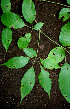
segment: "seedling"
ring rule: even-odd
[[[59,45],[58,46],[52,49],[49,53],[47,58],[43,59],[42,60],[39,56],[38,58],[38,48],[36,52],[33,48],[29,48],[28,46],[31,40],[31,33],[27,33],[23,36],[25,37],[20,37],[17,42],[18,46],[19,49],[23,49],[23,53],[24,51],[27,56],[27,57],[22,56],[18,57],[14,57],[10,59],[5,63],[4,63],[0,65],[4,65],[10,68],[16,69],[24,67],[29,61],[32,57],[34,59],[33,64],[31,68],[27,70],[27,71],[22,78],[21,83],[20,91],[21,93],[21,101],[19,102],[22,102],[23,98],[30,93],[35,84],[35,73],[33,65],[34,65],[37,59],[40,65],[41,71],[38,76],[39,82],[40,84],[47,93],[48,93],[50,99],[50,93],[51,89],[52,81],[49,76],[51,74],[47,71],[45,71],[45,67],[47,69],[53,70],[51,69],[56,69],[60,68],[61,69],[59,75],[59,80],[58,78],[59,83],[59,87],[63,96],[64,96],[66,100],[70,103],[70,64],[67,63],[66,58],[66,52],[70,54],[68,50],[67,51],[67,47],[70,47],[70,25],[69,20],[61,29],[61,31],[59,37],[59,42],[63,45],[61,45],[57,43],[44,33],[41,30],[42,26],[43,28],[44,23],[40,22],[31,27],[25,24],[25,22],[16,14],[12,12],[10,12],[11,10],[11,4],[10,0],[1,0],[1,6],[3,13],[1,17],[1,19],[2,23],[7,27],[3,29],[1,37],[2,39],[3,46],[5,47],[6,51],[6,53],[12,40],[12,32],[11,28],[17,29],[21,28],[25,26],[28,28],[32,29],[32,31],[35,30],[39,32],[39,36],[38,47],[39,49],[40,34],[42,34],[46,37],[51,41],[57,45]],[[22,7],[22,13],[24,18],[27,22],[31,23],[36,20],[35,19],[36,13],[35,6],[32,0],[23,0]],[[59,15],[59,19],[64,16],[63,21],[67,21],[65,20],[69,19],[70,13],[70,9],[68,8],[64,8],[60,11]],[[59,64],[65,57],[65,62],[63,66],[60,66]],[[66,0],[68,1],[66,2],[70,4],[70,0]],[[65,5],[68,7],[70,7],[70,6]],[[43,1],[45,0],[40,0]],[[49,2],[51,1],[46,1]],[[51,2],[54,3],[56,2]],[[58,2],[57,4],[59,4]]]

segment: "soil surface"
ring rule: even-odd
[[[25,67],[18,69],[10,69],[5,66],[0,66],[0,81],[1,79],[0,86],[0,109],[70,109],[70,105],[65,99],[62,95],[60,89],[59,90],[58,78],[60,70],[61,69],[55,70],[47,70],[50,72],[50,76],[52,80],[52,87],[51,91],[50,100],[48,96],[48,95],[44,90],[39,83],[38,79],[38,75],[40,71],[40,67],[38,62],[35,63],[34,66],[36,78],[35,81],[36,81],[32,91],[31,91],[29,95],[24,98],[21,104],[19,104],[21,98],[20,97],[20,88],[21,80],[26,71],[32,66],[32,61],[30,61]],[[58,15],[59,11],[65,6],[60,6],[56,4],[57,2],[61,3],[66,4],[65,0],[50,0],[56,2],[55,4],[48,3],[46,2],[42,2],[38,0],[34,0],[34,1],[36,8],[36,21],[39,22],[43,22],[44,24],[43,28],[42,29],[43,32],[58,43],[59,43],[59,36],[61,28],[61,27],[68,21],[64,22],[63,21],[58,19]],[[4,48],[0,36],[0,64],[3,63],[4,63],[8,60],[13,57],[20,56],[26,56],[23,51],[24,50],[20,50],[17,45],[17,41],[20,37],[24,36],[25,33],[30,32],[32,30],[26,27],[24,27],[20,29],[12,29],[13,37],[12,41],[6,54],[5,48]],[[42,34],[41,33],[41,38],[40,43],[38,56],[42,58],[43,59],[47,57],[50,50],[57,46],[57,45],[50,41]],[[19,15],[20,16],[22,16],[21,8],[23,0],[11,0],[12,6],[12,7],[11,11]],[[29,45],[29,47],[31,47],[37,50],[38,44],[38,32],[36,31],[32,31],[32,39]],[[2,30],[6,27],[0,22],[0,35],[1,37]],[[66,54],[67,58],[67,61],[70,65],[70,56],[67,52]],[[62,65],[64,64],[64,60],[59,64]],[[26,23],[31,26],[33,23],[34,26],[35,22],[32,23],[32,24]],[[2,10],[0,8],[0,15],[2,14]]]

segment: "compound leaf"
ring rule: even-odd
[[[40,60],[42,64],[45,68],[53,70],[51,69],[55,68],[56,69],[61,68],[53,58],[47,57],[49,58],[43,59],[45,60],[41,59]]]
[[[63,96],[64,96],[66,100],[70,103],[70,64],[66,63],[62,66],[59,76],[59,87]]]
[[[70,4],[70,0],[67,0],[67,3]]]
[[[2,64],[3,65],[4,65],[10,68],[15,68],[16,69],[24,67],[28,62],[30,58],[21,56],[19,57],[14,57],[8,60],[6,63]]]
[[[55,47],[57,48],[53,48],[48,55],[48,57],[53,58],[57,63],[61,62],[64,58],[65,57],[65,53],[62,47]]]
[[[11,12],[7,12],[9,13],[2,14],[1,19],[2,23],[9,28],[13,28],[16,29],[24,27],[25,25],[23,21],[17,14]]]
[[[10,12],[11,8],[11,4],[10,0],[1,0],[1,6],[3,13]]]
[[[60,43],[64,46],[70,46],[70,23],[68,21],[67,24],[64,25],[61,29],[60,36],[59,34],[59,39]]]
[[[21,102],[25,96],[29,94],[33,87],[35,83],[35,75],[34,68],[32,66],[24,75],[21,81],[21,89],[20,87],[21,93]]]
[[[5,47],[7,53],[7,50],[12,40],[12,33],[11,29],[7,28],[3,29],[1,37],[4,48]]]
[[[64,17],[63,20],[64,21],[65,21],[69,18],[70,14],[69,15],[70,9],[68,8],[65,8],[61,9],[61,10],[59,14],[59,18],[60,20],[63,16]]]
[[[35,25],[34,26],[34,30],[38,30],[37,31],[42,28],[42,27],[44,23],[40,22]]]
[[[27,22],[32,23],[35,19],[36,11],[35,10],[35,6],[33,2],[31,1],[33,0],[24,0],[22,6],[22,11],[23,15]]]
[[[41,71],[39,75],[38,76],[39,82],[40,84],[48,94],[49,96],[50,99],[50,95],[51,85],[51,79],[49,77],[50,73],[49,75],[49,72],[45,71],[43,67],[41,67]]]
[[[22,49],[27,48],[27,45],[28,47],[30,40],[31,42],[31,34],[30,33],[26,33],[24,37],[19,38],[19,39],[17,43],[19,48]]]
[[[23,50],[27,56],[31,57],[32,58],[36,56],[37,55],[36,51],[32,48],[24,48],[24,50]]]

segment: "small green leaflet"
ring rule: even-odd
[[[2,64],[3,65],[4,65],[10,68],[15,68],[16,69],[24,67],[28,62],[30,58],[21,56],[19,57],[14,57],[8,60],[6,63]]]
[[[19,39],[17,43],[19,48],[22,49],[27,48],[27,45],[28,47],[30,40],[31,42],[31,34],[30,33],[26,33],[24,37],[19,38]]]
[[[1,19],[2,23],[9,28],[13,28],[16,29],[24,27],[25,25],[23,21],[17,14],[11,12],[7,12],[9,13],[2,14]]]
[[[44,23],[40,22],[35,25],[34,26],[34,30],[38,30],[37,31],[42,28],[42,27]]]
[[[49,75],[49,72],[45,71],[43,67],[41,67],[41,71],[39,75],[38,76],[39,82],[40,84],[48,94],[49,96],[50,99],[50,95],[51,85],[51,79],[49,77],[50,73]]]
[[[59,87],[63,96],[64,96],[66,100],[70,103],[70,64],[66,63],[62,66],[59,76]]]
[[[24,97],[30,93],[35,83],[35,75],[34,68],[32,66],[24,75],[21,81],[21,89],[20,87],[21,93],[21,101],[22,101]]]
[[[3,29],[1,37],[4,48],[5,47],[7,53],[7,50],[12,40],[12,33],[11,29],[7,28]]]
[[[54,67],[56,69],[61,68],[53,58],[47,57],[49,58],[43,59],[45,60],[41,59],[40,60],[42,64],[45,68],[53,70]]]
[[[3,13],[5,13],[10,12],[11,8],[11,4],[10,0],[1,0],[1,6]]]
[[[27,56],[31,57],[32,58],[36,56],[37,55],[36,51],[32,48],[24,48],[23,50]]]
[[[48,55],[48,57],[53,58],[57,63],[61,62],[64,58],[65,57],[65,53],[62,47],[56,47],[52,49]]]
[[[31,40],[31,34],[30,33],[26,33],[25,36],[28,42],[28,44]]]
[[[23,0],[22,8],[22,12],[24,17],[27,22],[32,23],[35,19],[36,14],[34,2],[33,4],[32,0]]]
[[[70,46],[70,23],[68,21],[67,24],[64,25],[61,29],[60,36],[59,34],[59,39],[60,43],[64,46]]]
[[[21,37],[21,39],[20,37],[17,43],[19,48],[22,49],[26,48],[29,44],[26,38],[25,37]]]
[[[63,16],[64,17],[63,20],[64,21],[66,21],[70,16],[69,11],[70,13],[70,9],[68,8],[62,8],[59,14],[59,18],[60,20]]]
[[[70,4],[70,0],[67,0],[67,3]]]

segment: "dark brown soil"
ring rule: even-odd
[[[27,70],[29,68],[32,66],[32,62],[30,61],[24,68],[18,69],[10,69],[4,66],[0,66],[0,81],[1,79],[0,86],[0,109],[70,109],[70,105],[65,99],[62,95],[59,88],[58,79],[59,74],[60,70],[55,70],[55,69],[51,71],[49,70],[52,80],[52,84],[51,95],[50,100],[48,96],[48,95],[40,85],[38,79],[38,75],[40,71],[40,68],[38,63],[37,61],[34,65],[36,77],[36,81],[35,85],[33,89],[28,96],[26,96],[23,100],[21,104],[19,104],[20,100],[20,86],[21,80],[24,74]],[[58,2],[66,4],[65,0],[50,0],[57,2],[54,4],[49,3],[45,2],[37,1],[39,0],[34,0],[35,5],[36,7],[36,11],[37,13],[36,18],[37,22],[43,22],[44,24],[43,28],[42,29],[43,32],[58,43],[59,43],[58,38],[60,33],[61,27],[67,22],[63,22],[63,21],[58,19],[58,12],[64,7],[55,4]],[[13,28],[12,30],[13,34],[13,38],[12,43],[11,43],[7,53],[6,52],[3,46],[0,38],[0,63],[4,63],[5,62],[9,59],[16,56],[25,56],[22,49],[21,51],[17,46],[17,42],[18,38],[23,36],[26,33],[31,31],[31,30],[25,27],[23,28],[14,30]],[[41,35],[40,46],[38,56],[39,56],[44,59],[45,58],[46,58],[48,54],[51,49],[57,46],[46,38],[42,33]],[[12,4],[12,11],[20,16],[22,15],[21,11],[21,7],[22,3],[23,0],[11,0]],[[38,32],[34,31],[32,33],[32,39],[29,46],[30,47],[35,48],[33,49],[37,50],[38,36]],[[1,36],[2,31],[5,27],[0,21],[0,36]],[[67,54],[66,53],[67,59],[67,61],[70,65],[70,56]],[[64,60],[59,64],[63,65],[64,61]],[[2,13],[1,8],[0,10],[0,16]],[[32,23],[35,24],[35,22]]]

